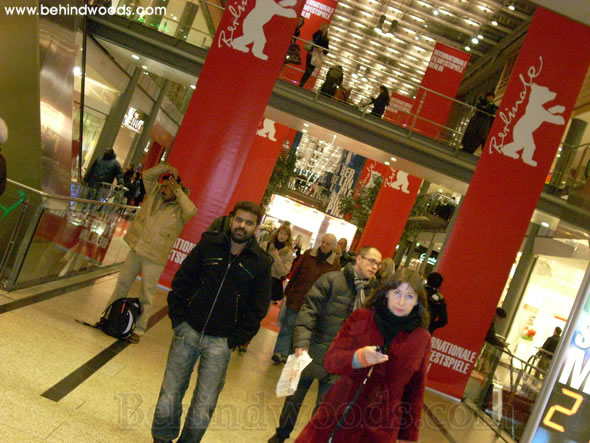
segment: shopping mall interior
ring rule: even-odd
[[[120,184],[103,185],[92,200],[84,177],[109,146],[124,169],[140,172],[168,160],[179,169],[186,183],[212,166],[175,164],[193,109],[213,110],[222,103],[197,103],[200,75],[211,61],[221,24],[233,0],[86,0],[86,4],[111,7],[113,13],[44,15],[0,12],[0,38],[6,43],[0,56],[0,117],[7,122],[9,137],[1,147],[8,167],[6,191],[0,197],[0,333],[1,360],[0,441],[133,442],[151,441],[151,423],[172,336],[166,298],[171,278],[161,280],[145,336],[138,345],[112,338],[82,323],[96,323],[115,287],[119,269],[130,249],[123,239],[138,210],[139,199]],[[307,0],[302,7],[303,25],[285,46],[290,54],[281,65],[248,148],[240,151],[245,160],[250,150],[271,161],[266,174],[250,156],[239,165],[237,182],[261,189],[248,194],[264,207],[266,222],[289,223],[302,251],[318,246],[325,232],[346,239],[351,252],[364,245],[379,201],[395,174],[417,184],[404,210],[396,202],[379,215],[381,223],[401,224],[394,240],[384,240],[396,265],[413,269],[426,278],[453,246],[452,233],[481,160],[493,151],[486,142],[467,150],[464,138],[476,116],[494,117],[476,106],[491,91],[499,113],[535,15],[542,6],[582,26],[589,27],[590,7],[579,2],[561,4],[552,0]],[[561,438],[555,428],[532,438],[548,399],[548,382],[556,384],[558,367],[539,368],[539,350],[558,326],[568,340],[575,335],[575,321],[588,295],[587,269],[590,262],[590,124],[590,76],[587,63],[562,134],[533,211],[526,220],[501,290],[494,292],[493,308],[502,306],[508,315],[496,323],[496,334],[508,345],[503,349],[482,341],[494,313],[477,319],[482,335],[476,361],[458,396],[432,386],[426,389],[419,442],[544,442],[589,441],[590,433]],[[273,304],[245,353],[233,352],[224,388],[204,442],[267,441],[273,434],[283,402],[274,392],[282,368],[270,360],[279,327],[279,304]],[[203,232],[198,237],[182,234],[169,259],[175,270]],[[83,6],[84,0],[5,0],[9,6]],[[324,53],[304,87],[299,83],[306,69],[308,46]],[[292,436],[293,442],[312,415],[314,393],[308,396]],[[209,206],[195,217],[205,226],[228,212],[229,197],[216,214]],[[339,95],[323,90],[333,67],[340,67]],[[464,67],[458,75],[444,75],[441,52]],[[329,23],[329,52],[314,40],[320,23]],[[379,116],[375,99],[385,85],[389,102]],[[236,84],[259,75],[234,66]],[[443,289],[453,321],[452,306],[466,303]],[[140,294],[140,277],[131,288],[131,296]],[[578,369],[580,378],[589,371],[584,359]],[[583,405],[578,414],[583,422],[590,413]],[[491,256],[501,244],[486,244]],[[473,309],[483,303],[472,293]],[[198,374],[194,373],[188,393],[193,391]],[[499,175],[492,188],[507,179]],[[206,200],[200,189],[190,191]],[[479,280],[492,278],[481,271]]]

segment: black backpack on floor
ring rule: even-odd
[[[137,319],[142,311],[141,305],[138,298],[122,298],[116,300],[106,308],[101,318],[96,326],[108,335],[120,339],[125,339],[129,337],[135,329]]]

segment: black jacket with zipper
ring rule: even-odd
[[[230,348],[247,343],[257,333],[261,321],[267,313],[271,295],[271,270],[272,258],[261,249],[253,237],[239,255],[232,257],[230,253],[231,243],[227,234],[221,233],[206,232],[200,241],[187,256],[172,280],[172,289],[168,295],[169,314],[173,327],[185,321],[194,329],[202,334],[228,338],[228,344]]]

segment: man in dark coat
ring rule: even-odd
[[[476,112],[470,120],[468,124],[462,139],[463,151],[473,154],[479,146],[481,146],[485,143],[493,122],[498,106],[493,103],[495,96],[491,91],[486,94],[486,98],[480,98],[476,106]]]
[[[286,305],[281,320],[281,326],[274,349],[272,359],[277,364],[284,363],[290,351],[297,314],[303,304],[305,296],[312,285],[320,276],[328,272],[339,270],[341,266],[337,255],[333,250],[336,243],[336,236],[326,233],[322,239],[319,247],[306,251],[296,263],[285,291]]]
[[[447,306],[443,296],[439,291],[439,289],[443,281],[442,275],[436,272],[429,273],[425,287],[428,299],[428,307],[430,315],[430,320],[429,331],[431,335],[436,329],[444,327],[448,323]]]
[[[551,362],[556,349],[559,342],[562,331],[561,327],[556,327],[552,336],[547,339],[539,350],[538,355],[540,358],[538,366],[540,370],[547,371]]]
[[[338,376],[328,374],[323,364],[324,356],[345,321],[355,309],[362,307],[365,297],[376,284],[374,277],[381,264],[382,255],[376,248],[369,246],[361,248],[354,265],[350,264],[341,270],[324,274],[316,281],[306,295],[304,303],[297,316],[293,342],[297,357],[307,351],[313,360],[303,371],[296,392],[285,400],[276,434],[270,439],[268,443],[282,443],[288,438],[294,427],[302,403],[314,379],[318,379],[319,384],[316,402],[316,410],[326,393],[337,380]]]
[[[4,192],[6,187],[7,175],[7,169],[6,162],[3,156],[0,153],[0,197]],[[0,145],[6,141],[8,137],[8,129],[6,124],[3,119],[0,118]]]
[[[112,148],[107,148],[104,153],[103,157],[94,162],[92,166],[88,170],[85,175],[84,180],[89,187],[94,190],[89,193],[89,198],[95,198],[99,187],[102,182],[111,184],[116,177],[118,184],[124,184],[123,171],[120,164],[116,158],[116,154]]]
[[[190,380],[195,364],[199,360],[197,384],[179,441],[190,442],[200,441],[207,429],[223,385],[232,349],[249,342],[259,329],[261,321],[267,312],[271,296],[271,270],[272,258],[258,247],[254,234],[263,214],[259,206],[251,202],[238,202],[233,209],[229,232],[206,232],[182,263],[172,282],[172,289],[168,296],[169,314],[174,331],[163,381],[153,420],[152,433],[155,442],[166,442],[174,440],[178,436],[181,421],[182,401]]]

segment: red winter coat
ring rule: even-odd
[[[397,439],[412,441],[417,441],[419,432],[431,338],[430,334],[423,328],[419,327],[410,333],[400,331],[394,338],[388,350],[389,361],[374,366],[372,374],[343,425],[333,439],[334,443],[368,442],[372,443],[387,442],[395,443]],[[368,372],[370,368],[352,369],[353,355],[357,349],[370,345],[384,345],[384,339],[374,320],[374,310],[364,309],[355,310],[342,327],[324,359],[324,365],[328,372],[340,374],[340,379],[327,393],[317,411],[297,439],[296,443],[327,441],[337,423]]]

